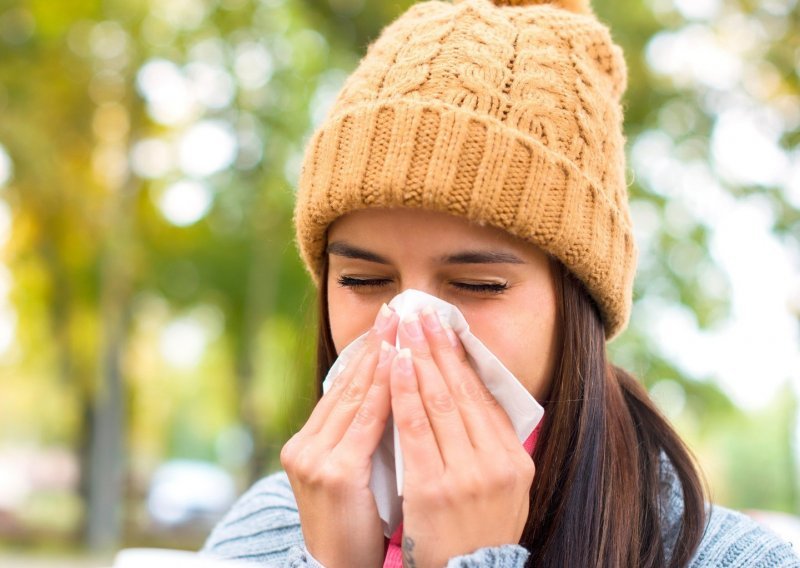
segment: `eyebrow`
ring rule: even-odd
[[[443,264],[525,264],[525,262],[517,256],[509,252],[492,250],[467,250],[443,256],[436,260]],[[330,254],[382,264],[391,264],[389,260],[375,253],[341,241],[336,241],[328,244],[326,251]]]

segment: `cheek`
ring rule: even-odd
[[[371,327],[380,308],[381,302],[373,307],[370,303],[354,299],[352,294],[337,286],[328,286],[328,307],[331,332],[337,354],[341,352],[348,344],[367,331]]]
[[[519,307],[492,314],[474,314],[468,318],[472,331],[504,364],[537,400],[543,400],[549,392],[555,365],[556,326],[555,321],[555,301],[552,306],[548,303],[540,304],[533,310],[529,304],[526,308]]]

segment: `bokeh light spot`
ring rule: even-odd
[[[774,185],[781,183],[786,177],[789,167],[788,159],[779,144],[780,129],[771,127],[769,118],[760,113],[739,109],[722,112],[719,117],[712,133],[711,149],[716,171],[729,181],[741,184]]]
[[[650,394],[658,406],[668,418],[673,419],[677,418],[685,408],[686,402],[686,394],[684,388],[676,381],[666,379],[656,382],[649,390]]]
[[[7,184],[12,175],[13,169],[11,160],[5,149],[1,143],[0,146],[0,188]]]
[[[235,134],[228,123],[216,120],[205,120],[194,125],[185,132],[180,141],[178,150],[180,167],[187,175],[195,177],[205,177],[229,167],[235,159],[237,150],[237,143]]]
[[[0,264],[0,357],[9,352],[10,348],[14,345],[17,321],[17,313],[10,304],[9,299],[12,283],[12,277],[10,271],[2,264]],[[10,228],[10,211],[3,212],[4,202],[0,201],[0,248],[3,244],[2,231],[3,231],[4,215],[8,214],[8,224]],[[3,487],[2,482],[0,478],[0,487]]]
[[[674,5],[685,18],[693,20],[709,20],[717,16],[721,10],[722,4],[721,0],[673,0]]]
[[[152,118],[161,124],[174,125],[185,122],[196,113],[196,101],[191,91],[189,83],[174,62],[162,59],[153,59],[143,65],[137,75],[137,86],[139,91],[148,103],[147,108]]]
[[[185,370],[192,369],[199,365],[209,343],[217,339],[223,331],[224,325],[224,316],[216,306],[204,304],[174,319],[161,331],[159,343],[162,356],[169,364],[176,368]]]
[[[12,226],[12,213],[9,205],[4,200],[0,199],[0,248],[4,246],[10,239]],[[2,301],[3,291],[2,272],[0,272],[0,301]],[[0,270],[2,270],[1,265]]]
[[[92,54],[99,59],[113,59],[125,54],[128,46],[129,39],[127,34],[120,24],[114,21],[105,21],[97,24],[93,27],[89,35],[89,42]]]
[[[260,88],[268,82],[272,75],[274,69],[272,57],[266,47],[259,43],[253,42],[244,42],[237,47],[235,58],[234,69],[238,80],[244,88],[254,90]]]
[[[174,159],[172,145],[164,140],[156,138],[146,138],[135,143],[130,153],[130,164],[131,168],[135,174],[142,178],[151,179],[159,178],[164,176],[171,172],[174,167]]]
[[[213,201],[212,193],[205,184],[195,180],[181,180],[167,187],[158,201],[158,207],[165,218],[175,226],[187,226],[195,223],[204,217],[209,211]]]
[[[216,109],[226,108],[232,103],[235,92],[235,86],[233,80],[226,70],[220,67],[201,62],[194,62],[185,67],[186,74],[196,98],[207,108]]]
[[[206,335],[201,325],[191,318],[180,318],[168,324],[161,334],[160,341],[160,350],[164,360],[174,367],[181,369],[193,369],[198,365],[202,357],[207,341]]]
[[[151,4],[152,10],[162,19],[176,29],[190,30],[195,29],[201,25],[208,12],[210,2],[206,2],[202,0],[154,0]]]

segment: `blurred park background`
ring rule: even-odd
[[[280,446],[303,421],[313,403],[315,296],[292,243],[291,212],[303,145],[371,40],[411,1],[316,0],[0,0],[0,565],[56,558],[60,567],[89,554],[100,563],[121,546],[155,546],[195,549],[232,500],[260,476],[277,468]],[[637,374],[694,450],[703,466],[715,500],[735,509],[800,514],[800,8],[795,0],[594,0],[595,10],[625,50],[631,76],[625,101],[632,207],[641,253],[630,329],[610,346],[614,360]]]

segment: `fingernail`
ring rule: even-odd
[[[443,323],[443,327],[452,347],[458,347],[458,338],[451,326],[449,324]]]
[[[394,347],[384,340],[381,343],[378,367],[379,366],[385,366],[391,358],[392,350],[393,352]]]
[[[398,351],[397,357],[399,370],[403,373],[407,375],[411,375],[413,371],[413,366],[411,350],[408,348],[403,348]]]
[[[439,332],[442,328],[442,325],[440,324],[438,315],[432,306],[425,306],[422,311],[422,318],[425,325],[431,330],[435,332]]]
[[[387,304],[383,303],[376,318],[375,324],[374,326],[376,331],[380,332],[384,331],[391,319],[393,311]]]
[[[424,338],[422,329],[418,314],[414,313],[405,317],[403,321],[404,328],[405,328],[409,336],[413,339],[420,339]]]

